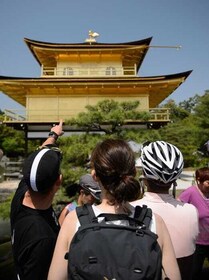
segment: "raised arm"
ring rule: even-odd
[[[64,134],[63,127],[63,122],[64,121],[60,120],[59,124],[52,127],[49,133],[48,137],[44,142],[42,145],[43,146],[54,144],[55,144],[57,139]]]

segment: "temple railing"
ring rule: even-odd
[[[98,66],[94,68],[93,67],[89,68],[85,68],[84,65],[82,68],[74,67],[48,67],[42,66],[41,71],[41,77],[80,77],[111,77],[126,76],[132,77],[137,75],[137,68],[135,64],[134,66],[116,67],[110,67],[112,66],[106,67],[98,67]]]
[[[73,117],[79,113],[74,110],[73,111],[60,109],[54,110],[24,110],[10,110],[6,109],[4,112],[4,122],[57,122],[61,119],[65,120],[69,119]],[[168,122],[170,121],[169,112],[170,112],[168,108],[151,108],[148,110],[140,110],[142,111],[146,111],[150,113],[151,117],[148,121],[143,121],[143,120],[140,122]],[[133,120],[133,122],[138,122],[141,120]]]

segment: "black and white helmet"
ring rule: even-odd
[[[152,142],[148,145],[142,148],[141,155],[141,162],[145,177],[148,179],[156,180],[165,184],[171,183],[175,181],[180,175],[182,171],[184,163],[183,161],[183,157],[181,152],[178,148],[171,144],[163,141],[155,141],[157,142]]]

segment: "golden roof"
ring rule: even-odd
[[[52,78],[16,78],[0,76],[0,90],[13,99],[22,105],[26,107],[26,95],[37,95],[46,97],[47,95],[62,96],[69,96],[76,93],[78,97],[81,92],[85,95],[90,95],[96,92],[104,96],[112,93],[116,96],[128,96],[129,94],[142,95],[149,94],[149,107],[153,108],[157,106],[184,82],[191,72],[190,70],[186,72],[170,75],[161,76],[124,78],[118,77],[105,79],[99,78],[59,78],[60,77]]]

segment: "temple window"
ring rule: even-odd
[[[73,75],[73,68],[69,67],[65,67],[63,70],[63,74],[64,76]]]
[[[116,71],[115,67],[112,67],[110,66],[106,68],[106,75],[116,75]]]

